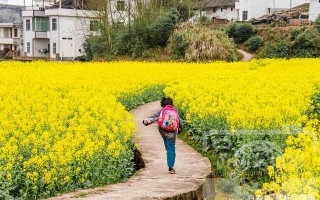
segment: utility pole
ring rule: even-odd
[[[292,5],[292,0],[290,0],[290,12],[289,16],[291,17],[291,13]]]

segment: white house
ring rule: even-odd
[[[22,24],[21,10],[22,12],[23,8],[24,7],[19,6],[5,5],[1,4],[0,7],[0,50],[4,50],[2,49],[7,48],[11,50],[19,51],[21,47]]]
[[[9,48],[9,50],[13,50],[18,51],[20,47],[20,37],[21,33],[20,26],[19,24],[9,23],[0,23],[0,50],[2,50],[5,48]]]
[[[210,19],[214,17],[223,19],[227,19],[230,21],[247,21],[253,18],[257,18],[262,16],[266,14],[269,14],[274,11],[288,9],[292,8],[305,3],[309,3],[309,0],[251,0],[206,0],[203,4],[202,13]],[[318,1],[320,0],[315,0]]]
[[[35,10],[34,9],[23,11],[24,35],[24,52],[27,57],[46,57],[48,56],[52,59],[72,60],[76,57],[84,54],[83,44],[85,40],[85,36],[96,29],[96,21],[91,19],[92,11],[81,10],[50,7],[45,9]]]
[[[238,0],[235,7],[239,10],[239,21],[246,21],[251,19],[260,17],[266,14],[269,14],[274,11],[283,10],[289,9],[300,5],[309,2],[309,0],[258,0],[260,1],[254,0]]]
[[[320,16],[320,1],[318,0],[310,0],[309,18],[309,20],[314,21],[315,21],[316,18]]]
[[[203,2],[202,14],[210,19],[215,18],[217,18],[226,19],[230,21],[234,21],[238,20],[238,12],[235,8],[235,4],[236,0],[207,0]]]

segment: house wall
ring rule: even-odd
[[[83,55],[84,51],[83,44],[85,40],[85,35],[89,33],[90,25],[90,20],[85,18],[72,16],[65,16],[51,15],[50,18],[50,31],[49,35],[50,43],[50,58],[56,58],[56,53],[57,53],[60,57],[65,58],[73,58],[78,56]],[[57,30],[52,30],[52,19],[57,19]],[[56,51],[57,52],[53,54],[53,43],[56,43]]]
[[[23,48],[23,52],[25,52],[26,54],[26,56],[31,57],[33,56],[33,39],[35,35],[33,31],[32,30],[32,17],[24,17],[23,20],[23,45],[24,43]],[[31,28],[28,32],[26,29],[26,20],[28,19],[30,20]],[[31,52],[27,53],[27,46],[28,41],[30,44],[30,51]]]
[[[319,0],[310,0],[310,7],[309,16],[309,20],[314,21],[315,21],[315,20],[319,15],[320,17],[320,4]]]
[[[224,19],[226,19],[230,21],[236,21],[238,17],[238,11],[233,7],[227,7],[225,8],[206,8],[205,12],[205,16],[206,16],[210,19],[212,19],[214,17]]]
[[[33,53],[34,57],[46,57],[46,54],[45,54],[39,51],[42,51],[44,49],[48,49],[49,40],[47,39],[33,39],[33,49],[32,48],[31,51],[33,50]]]
[[[270,11],[286,9],[290,9],[290,1],[291,3],[291,7],[295,7],[302,4],[307,3],[310,1],[308,0],[273,0],[275,1],[267,0],[258,0],[260,1],[254,0],[239,0],[238,7],[239,5],[239,20],[244,22],[243,17],[243,11],[248,11],[248,16],[247,20],[249,20],[253,18],[257,18],[269,13]]]

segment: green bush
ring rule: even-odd
[[[254,52],[256,52],[263,44],[263,39],[259,36],[253,36],[249,38],[245,43],[245,44],[249,49],[249,51]]]
[[[228,36],[234,39],[236,43],[242,43],[246,41],[248,39],[254,35],[254,26],[250,24],[242,23],[233,23],[228,27],[227,32]]]
[[[291,57],[291,50],[290,52],[291,47],[289,42],[284,40],[276,43],[268,42],[264,43],[266,44],[261,48],[259,55],[260,58],[287,58],[287,59]]]
[[[320,17],[317,17],[314,23],[314,27],[318,30],[319,33],[320,31]]]
[[[179,14],[176,10],[171,10],[167,13],[165,13],[156,18],[148,27],[150,36],[149,45],[150,47],[161,46],[165,46],[169,38],[173,31],[174,27],[178,20]]]
[[[241,183],[245,182],[249,183],[252,181],[259,180],[260,184],[264,182],[262,181],[268,179],[267,167],[275,164],[275,160],[277,156],[281,155],[282,151],[279,147],[271,142],[265,141],[261,141],[257,140],[250,143],[245,144],[235,152],[234,157],[235,159],[233,163],[234,167],[234,175]]]
[[[203,25],[207,25],[211,23],[210,22],[209,18],[205,16],[201,16],[199,19],[199,24]]]
[[[289,33],[290,35],[290,40],[293,41],[295,40],[300,33],[300,30],[298,29],[291,29]]]
[[[170,40],[172,53],[173,53],[173,59],[181,59],[185,57],[185,53],[188,46],[188,42],[180,35],[175,35],[175,34],[171,36]]]
[[[294,56],[299,57],[304,57],[302,58],[309,57],[319,57],[320,55],[320,37],[318,32],[314,30],[310,29],[312,30],[306,30],[299,34],[295,40],[293,41],[292,46]]]

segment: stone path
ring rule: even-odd
[[[177,174],[168,174],[166,163],[166,156],[163,141],[157,129],[157,125],[143,126],[142,120],[151,115],[160,109],[160,102],[152,102],[139,107],[131,112],[134,116],[134,119],[139,130],[136,139],[140,151],[145,164],[145,168],[141,169],[134,174],[127,182],[123,183],[104,186],[92,189],[78,191],[53,198],[50,199],[71,199],[73,198],[91,200],[109,200],[113,199],[122,200],[169,199],[203,199],[203,196],[208,196],[214,193],[207,188],[212,188],[213,182],[211,175],[211,165],[209,160],[203,157],[197,152],[185,143],[178,139],[176,145],[176,162],[175,167]]]
[[[238,50],[243,56],[242,60],[243,62],[247,62],[253,59],[253,54],[251,54],[243,50],[239,49]]]

